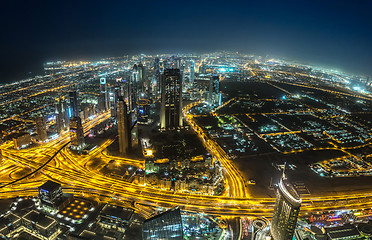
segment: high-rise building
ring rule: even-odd
[[[209,102],[212,104],[218,104],[220,101],[219,84],[219,76],[217,75],[212,75],[210,79],[209,88]]]
[[[107,111],[109,109],[108,94],[107,89],[107,85],[106,78],[102,77],[101,79],[100,77],[100,94],[98,100],[98,104],[99,110],[100,112]]]
[[[183,229],[181,212],[179,208],[174,208],[149,219],[145,220],[142,226],[143,236],[143,240],[156,240],[160,239],[175,240],[183,240]]]
[[[139,89],[141,92],[145,92],[147,88],[147,81],[145,75],[145,66],[140,62],[138,65],[138,83]]]
[[[137,101],[137,122],[140,124],[147,124],[148,122],[149,117],[150,113],[150,101],[146,99],[141,99]]]
[[[38,140],[43,142],[44,141],[47,139],[46,122],[44,116],[40,115],[41,116],[36,117],[36,129],[38,136]]]
[[[165,130],[168,129],[176,129],[183,126],[182,111],[182,77],[179,69],[166,69],[162,75],[161,82],[161,114],[160,118],[161,124],[161,129]]]
[[[69,93],[70,101],[70,106],[71,112],[70,117],[75,117],[79,116],[78,101],[78,96],[77,91],[73,91]]]
[[[130,150],[131,144],[131,123],[129,115],[127,111],[127,106],[123,98],[121,97],[120,96],[118,101],[117,108],[117,120],[118,124],[119,144],[119,150],[120,154],[125,155]]]
[[[83,148],[84,148],[84,133],[81,118],[79,117],[72,117],[70,120],[70,134],[71,146],[73,149],[80,150]]]
[[[281,179],[276,190],[276,201],[270,231],[271,235],[274,240],[292,240],[295,229],[297,222],[298,215],[300,210],[301,202],[302,201],[299,195],[296,190],[291,183],[289,183],[283,171],[283,175]]]
[[[160,59],[156,57],[154,61],[154,80],[153,84],[154,88],[153,90],[155,93],[156,95],[160,90]]]
[[[193,85],[195,76],[195,63],[192,59],[190,62],[190,70],[189,77],[190,85]]]
[[[58,134],[62,133],[61,132],[66,130],[66,126],[65,115],[66,115],[65,110],[65,101],[63,95],[62,97],[56,98],[55,105],[56,122],[56,126]]]
[[[109,97],[110,105],[111,117],[116,117],[117,115],[117,107],[118,97],[123,95],[120,95],[120,86],[115,86],[117,87],[111,87],[110,90]]]
[[[138,75],[138,66],[135,64],[134,64],[130,81],[128,85],[129,98],[128,99],[129,109],[130,111],[134,110],[136,106],[137,96],[137,87],[139,83]]]

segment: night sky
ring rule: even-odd
[[[3,2],[0,8],[1,28],[1,54],[0,83],[23,79],[30,70],[34,74],[42,69],[42,63],[49,60],[64,59],[95,59],[103,57],[142,53],[202,53],[218,50],[228,50],[293,59],[326,66],[354,73],[366,74],[372,77],[372,1],[332,1],[328,0],[316,1],[258,1],[203,1],[99,1],[41,1],[14,1]]]

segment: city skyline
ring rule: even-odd
[[[372,23],[371,19],[372,1],[270,1],[169,1],[63,1],[21,1],[4,2],[0,16],[2,27],[0,70],[0,239],[54,240],[77,239],[152,240],[372,240]]]

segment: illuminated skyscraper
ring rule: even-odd
[[[136,106],[137,96],[137,86],[139,82],[138,75],[138,66],[135,64],[134,64],[130,81],[128,85],[129,98],[128,99],[129,109],[130,111],[134,110]]]
[[[161,79],[161,114],[160,118],[161,124],[161,129],[176,129],[183,126],[182,111],[182,77],[179,69],[165,69]]]
[[[121,97],[120,96],[118,101],[117,108],[117,118],[118,124],[119,144],[119,148],[120,154],[125,155],[130,150],[131,144],[131,124],[128,112],[127,111],[127,106],[123,98]]]
[[[179,208],[174,208],[149,219],[145,220],[142,226],[143,234],[143,240],[157,240],[161,239],[166,240],[164,239],[171,240],[183,240],[183,231],[182,218],[181,213]]]
[[[146,124],[148,123],[148,119],[150,114],[150,101],[146,99],[141,99],[137,101],[137,123],[142,124]]]
[[[145,92],[147,89],[147,82],[145,74],[145,66],[140,62],[138,65],[138,81],[139,91],[141,92]]]
[[[120,86],[115,86],[117,87],[112,87],[110,88],[109,97],[110,105],[111,117],[116,117],[117,115],[117,107],[118,97],[121,96],[120,93]]]
[[[103,112],[109,109],[108,94],[107,89],[107,85],[106,78],[100,78],[100,93],[99,97],[98,102],[99,111]]]
[[[56,122],[56,126],[58,134],[62,133],[60,132],[66,130],[66,126],[65,115],[66,115],[65,110],[65,101],[63,95],[62,97],[56,98],[55,106]]]
[[[39,141],[45,141],[47,138],[46,123],[45,118],[41,115],[37,117],[36,118],[36,129],[38,136]]]
[[[154,63],[154,80],[153,84],[155,85],[154,90],[155,94],[157,94],[160,90],[160,60],[159,58],[155,58]]]
[[[274,240],[292,240],[297,221],[298,216],[300,209],[301,203],[301,199],[299,195],[295,189],[292,184],[289,183],[284,173],[276,190],[276,200],[272,222],[270,231],[271,235]]]
[[[219,76],[217,75],[212,75],[210,79],[209,88],[209,102],[212,104],[218,104],[220,102],[219,85]]]
[[[78,98],[77,94],[78,95],[76,91],[73,91],[69,93],[70,99],[71,116],[71,117],[75,117],[79,116],[78,102]]]
[[[190,72],[189,76],[190,84],[193,85],[195,76],[195,63],[192,59],[190,62]]]
[[[70,134],[71,146],[73,149],[80,150],[84,147],[84,135],[82,123],[80,117],[72,117],[70,120]]]

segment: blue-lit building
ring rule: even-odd
[[[76,91],[73,91],[69,93],[70,101],[70,105],[71,113],[70,117],[75,117],[79,116],[78,101],[78,95]]]
[[[144,222],[142,227],[143,233],[143,240],[183,240],[183,230],[181,212],[179,208],[175,208],[148,219]]]
[[[39,193],[38,196],[41,206],[46,210],[51,211],[55,211],[63,209],[67,204],[69,204],[72,199],[73,195],[71,194],[63,194],[62,189],[60,184],[49,180],[46,182],[38,188]]]

